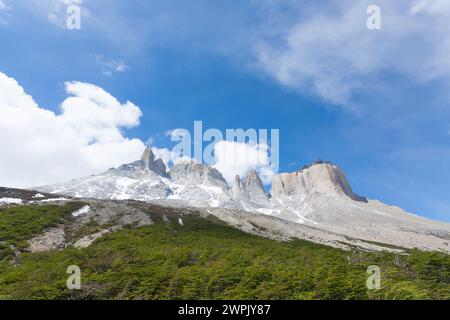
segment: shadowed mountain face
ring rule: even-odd
[[[155,157],[153,153],[149,147],[146,147],[142,156],[141,161],[143,165],[146,170],[151,170],[160,175],[165,176],[166,174],[166,167],[164,163],[161,159],[156,159],[155,161]]]
[[[193,207],[209,209],[240,210],[272,217],[291,223],[300,224],[330,233],[368,241],[385,243],[407,248],[415,247],[440,250],[449,252],[450,232],[450,224],[432,221],[406,212],[399,208],[386,205],[376,200],[369,200],[354,193],[345,175],[337,166],[327,162],[318,162],[291,173],[281,173],[273,176],[271,195],[266,194],[258,174],[255,170],[250,170],[244,178],[236,176],[233,186],[228,186],[222,175],[218,170],[207,165],[193,162],[184,162],[178,163],[168,171],[161,159],[156,159],[150,148],[146,148],[141,160],[112,169],[100,174],[56,185],[36,188],[42,192],[55,193],[74,197],[116,200],[137,200],[149,202],[162,202],[166,205],[174,207]],[[221,216],[226,219],[226,215]]]

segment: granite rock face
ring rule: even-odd
[[[142,156],[141,161],[144,168],[144,169],[153,171],[157,174],[164,176],[166,175],[166,167],[163,161],[160,159],[155,160],[155,156],[150,147],[146,147]]]
[[[340,168],[328,162],[319,161],[307,166],[296,172],[275,174],[273,178],[271,192],[269,197],[256,171],[251,169],[243,179],[237,175],[231,188],[220,172],[213,167],[191,161],[178,163],[168,171],[161,159],[156,159],[150,148],[146,148],[141,159],[132,163],[123,165],[116,169],[111,169],[101,174],[74,180],[61,184],[36,188],[41,192],[59,194],[73,197],[112,200],[138,200],[146,202],[159,203],[163,202],[166,206],[181,208],[192,207],[210,209],[237,210],[283,220],[291,226],[297,224],[310,227],[304,230],[320,230],[325,233],[339,235],[340,238],[350,237],[359,241],[378,242],[400,247],[438,250],[450,252],[450,224],[433,221],[408,213],[401,209],[387,205],[375,200],[369,200],[354,193],[349,182]]]
[[[216,187],[226,190],[229,188],[224,178],[220,172],[216,169],[204,164],[199,164],[192,161],[190,162],[185,162],[177,164],[171,169],[169,174],[171,179],[175,182],[185,184],[204,185]]]
[[[268,196],[264,189],[262,182],[256,170],[252,170],[254,169],[248,171],[246,176],[242,181],[239,175],[236,176],[231,190],[234,200],[241,203],[243,207],[251,207],[255,206],[262,207],[266,207],[270,205]]]
[[[243,185],[241,179],[239,175],[236,175],[234,181],[232,188],[232,191],[231,189],[234,198],[238,200],[248,200],[248,194],[245,193]]]
[[[353,192],[347,179],[341,170],[335,165],[328,163],[320,163],[303,169],[297,172],[291,173],[284,173],[276,175],[273,177],[271,194],[276,197],[297,196],[306,196],[316,192],[322,194],[338,196],[346,196],[352,200],[366,202],[366,199],[357,195]]]

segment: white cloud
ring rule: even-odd
[[[100,172],[114,166],[133,161],[139,158],[144,147],[144,143],[137,139],[129,139],[123,136],[121,129],[138,126],[141,110],[131,102],[121,103],[107,92],[97,86],[79,82],[66,82],[66,92],[71,96],[65,99],[61,105],[61,113],[57,114],[38,106],[31,96],[26,94],[23,88],[13,79],[0,72],[0,143],[2,147],[0,151],[0,185],[20,187],[29,187],[53,183]]]
[[[303,16],[295,22],[281,28],[277,36],[270,41],[260,41],[256,48],[256,52],[260,67],[268,74],[282,84],[299,91],[313,93],[335,105],[347,105],[359,94],[378,89],[381,84],[377,80],[388,74],[402,77],[413,83],[421,83],[438,79],[450,80],[450,30],[447,25],[450,17],[449,1],[415,1],[405,0],[395,1],[381,0],[376,3],[381,8],[382,24],[380,31],[369,31],[366,26],[366,8],[372,1],[358,1],[342,0],[331,4],[325,9],[319,7],[310,17]]]
[[[1,0],[0,1],[0,10],[7,10],[8,8],[5,3]]]
[[[247,173],[250,169],[255,169],[259,174],[262,181],[265,185],[270,184],[274,172],[272,169],[269,156],[269,148],[266,144],[246,143],[241,143],[233,141],[228,141],[224,140],[217,143],[214,148],[215,162],[213,166],[221,172],[230,186],[233,183],[235,176],[245,177]]]
[[[186,156],[182,156],[179,154],[173,151],[166,148],[162,148],[154,147],[153,145],[152,150],[155,156],[155,159],[160,159],[165,163],[167,171],[174,165],[183,161],[189,162],[193,161],[193,159]]]
[[[274,166],[271,162],[270,153],[270,148],[266,143],[242,142],[223,140],[218,142],[214,146],[212,159],[203,158],[204,162],[219,170],[227,181],[229,185],[233,184],[235,176],[238,175],[243,179],[250,169],[254,169],[258,172],[264,185],[270,185],[272,177],[275,173]],[[153,150],[157,158],[160,158],[171,167],[174,164],[185,162],[197,162],[197,160],[185,155],[181,155],[168,149],[160,149],[153,147]],[[190,138],[190,133],[186,129],[176,128],[165,132],[165,136],[170,136],[175,142],[179,137]],[[204,154],[203,157],[208,157],[210,155]],[[188,133],[188,137],[184,136]]]
[[[8,13],[10,9],[6,4],[4,1],[0,0],[0,25],[6,26],[9,24],[7,19],[9,15]]]
[[[115,73],[122,73],[127,71],[130,69],[128,65],[125,64],[122,60],[118,59],[105,59],[103,55],[99,54],[95,56],[96,58],[97,65],[101,67],[103,75],[108,76],[112,76],[114,72]]]
[[[99,87],[91,84],[79,82],[65,82],[65,89],[68,96],[60,105],[60,115],[40,107],[15,80],[0,72],[0,146],[0,168],[0,185],[15,187],[30,187],[60,182],[101,172],[110,168],[139,159],[145,146],[141,140],[125,138],[120,129],[138,126],[142,114],[139,108],[129,101],[122,104],[113,96]],[[244,143],[221,141],[214,146],[215,160],[214,167],[221,171],[228,182],[232,183],[235,175],[245,176],[249,169],[255,169],[259,172],[264,184],[270,183],[273,173],[268,155],[269,147],[265,144]],[[168,168],[181,161],[193,161],[166,148],[153,147],[156,158],[161,158],[166,164]],[[172,134],[178,131],[173,129]]]
[[[437,14],[448,13],[450,10],[450,1],[446,0],[422,0],[413,5],[410,11],[412,14],[416,14],[424,12],[433,14]]]
[[[219,170],[230,185],[234,182],[235,175],[239,175],[243,179],[250,169],[255,169],[259,174],[264,185],[269,185],[275,172],[270,156],[270,147],[266,144],[262,143],[258,144],[253,142],[240,142],[223,140],[218,142],[214,145],[213,156],[211,159],[207,158],[202,159],[204,162]],[[166,165],[168,169],[179,163],[192,162],[198,162],[198,160],[190,157],[193,155],[184,155],[166,148],[158,148],[154,146],[152,148],[156,158],[162,159]],[[190,135],[189,130],[177,128],[178,129],[167,130],[164,134],[169,137],[176,138],[182,136],[187,139],[191,136],[185,137],[186,134]],[[208,157],[210,155],[203,154],[204,157]],[[152,143],[151,138],[148,143]]]
[[[81,14],[84,19],[90,16],[90,12],[83,4],[83,0],[17,0],[23,5],[28,8],[34,13],[44,17],[50,22],[62,28],[66,28],[67,8],[72,5],[76,5],[81,7]]]

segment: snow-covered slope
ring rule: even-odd
[[[56,193],[74,197],[119,200],[134,200],[149,201],[163,199],[186,201],[189,206],[205,207],[214,207],[223,206],[231,200],[231,193],[225,180],[220,172],[209,166],[192,162],[184,162],[176,164],[168,173],[164,164],[160,159],[156,159],[150,148],[146,148],[141,160],[128,164],[123,165],[118,168],[112,168],[105,172],[100,174],[73,180],[60,184],[35,188],[43,192]]]
[[[74,180],[61,184],[36,188],[42,192],[56,193],[74,197],[119,200],[131,199],[152,202],[156,201],[175,206],[232,209],[262,214],[311,227],[331,233],[375,243],[379,242],[401,247],[439,250],[450,252],[450,224],[437,222],[407,213],[400,208],[389,206],[374,200],[369,200],[354,193],[343,172],[335,165],[325,162],[318,162],[292,173],[282,173],[274,176],[270,194],[266,193],[257,172],[252,170],[243,178],[236,176],[233,186],[229,187],[219,171],[207,165],[188,161],[176,164],[168,173],[164,164],[160,159],[156,159],[150,148],[146,148],[141,160],[89,177]]]

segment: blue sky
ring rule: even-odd
[[[60,105],[67,97],[65,81],[76,81],[94,84],[124,103],[129,100],[141,110],[140,124],[120,129],[124,137],[146,141],[151,137],[157,146],[170,147],[168,139],[162,133],[175,128],[192,129],[194,120],[202,120],[205,128],[280,128],[280,171],[293,171],[320,157],[338,164],[344,171],[356,192],[434,219],[450,221],[450,93],[450,32],[447,26],[450,8],[446,1],[378,1],[382,14],[382,30],[371,31],[366,28],[366,9],[371,1],[323,1],[231,1],[68,1],[82,6],[82,30],[66,30],[66,2],[59,0],[2,0],[0,6],[0,38],[3,44],[0,54],[0,72],[16,80],[41,108],[61,113]]]

